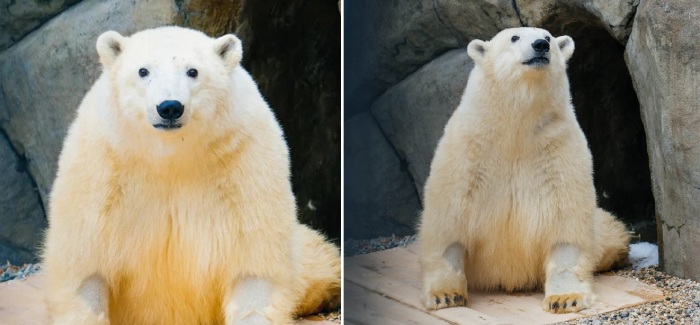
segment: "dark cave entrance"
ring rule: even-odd
[[[656,242],[655,204],[651,188],[651,180],[644,127],[640,115],[640,107],[624,57],[625,47],[612,37],[604,27],[599,25],[598,20],[580,7],[561,7],[559,12],[568,11],[567,15],[554,15],[543,27],[556,36],[569,34],[574,40],[576,49],[569,63],[568,72],[572,95],[572,99],[577,118],[586,136],[593,156],[594,180],[599,206],[615,214],[635,233],[633,240]],[[562,17],[576,17],[580,20],[574,21]],[[575,15],[570,11],[578,11]]]
[[[290,153],[293,191],[297,200],[299,221],[323,232],[329,239],[339,243],[341,235],[341,191],[340,122],[341,118],[340,89],[341,54],[340,49],[340,15],[337,1],[317,2],[264,0],[260,1],[246,1],[241,10],[240,23],[236,31],[245,41],[243,65],[255,78],[261,91],[272,107],[284,130]]]

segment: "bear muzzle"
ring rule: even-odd
[[[545,56],[541,55],[537,55],[522,63],[525,65],[536,67],[540,67],[545,66],[549,64],[549,58]]]
[[[525,65],[536,67],[541,67],[545,66],[549,64],[549,55],[550,45],[548,41],[544,39],[539,39],[531,44],[532,48],[534,51],[534,56],[522,63]]]
[[[166,100],[157,105],[156,108],[158,114],[162,119],[161,123],[158,123],[153,125],[155,128],[168,130],[172,129],[176,129],[181,128],[182,124],[178,122],[179,118],[183,115],[184,111],[184,105],[176,100]]]

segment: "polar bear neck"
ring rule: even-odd
[[[542,117],[553,113],[561,115],[574,117],[571,101],[568,78],[565,73],[546,73],[535,77],[525,76],[512,80],[499,80],[487,75],[481,67],[475,66],[470,75],[469,81],[465,90],[460,107],[482,116],[490,116],[503,121],[512,121],[520,124],[539,123]]]

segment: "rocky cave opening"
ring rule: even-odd
[[[337,3],[333,1],[312,4],[304,1],[292,1],[282,2],[267,0],[245,2],[240,12],[238,28],[235,32],[245,40],[243,64],[255,78],[263,95],[272,107],[284,130],[290,151],[293,190],[297,200],[298,214],[300,221],[323,232],[331,239],[339,244],[341,227],[340,204],[340,118],[340,73],[341,69],[340,38],[340,16]]]
[[[589,13],[583,9],[573,6],[569,8],[561,8],[560,12],[569,12],[565,15],[554,15],[542,27],[548,30],[554,35],[570,35],[574,40],[576,49],[569,63],[568,71],[573,103],[578,120],[586,136],[593,156],[594,180],[599,206],[615,214],[634,232],[633,240],[656,242],[657,237],[654,200],[651,187],[651,181],[645,131],[640,114],[640,107],[630,74],[624,59],[625,46],[621,44]],[[568,20],[572,17],[577,17],[575,21]],[[577,14],[570,13],[578,10]]]

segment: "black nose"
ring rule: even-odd
[[[550,43],[543,39],[539,39],[532,43],[532,45],[533,49],[537,52],[548,52],[550,48]]]
[[[184,111],[184,107],[179,101],[173,100],[166,100],[159,104],[157,107],[158,114],[164,119],[170,119],[168,120],[176,119],[182,116]]]

